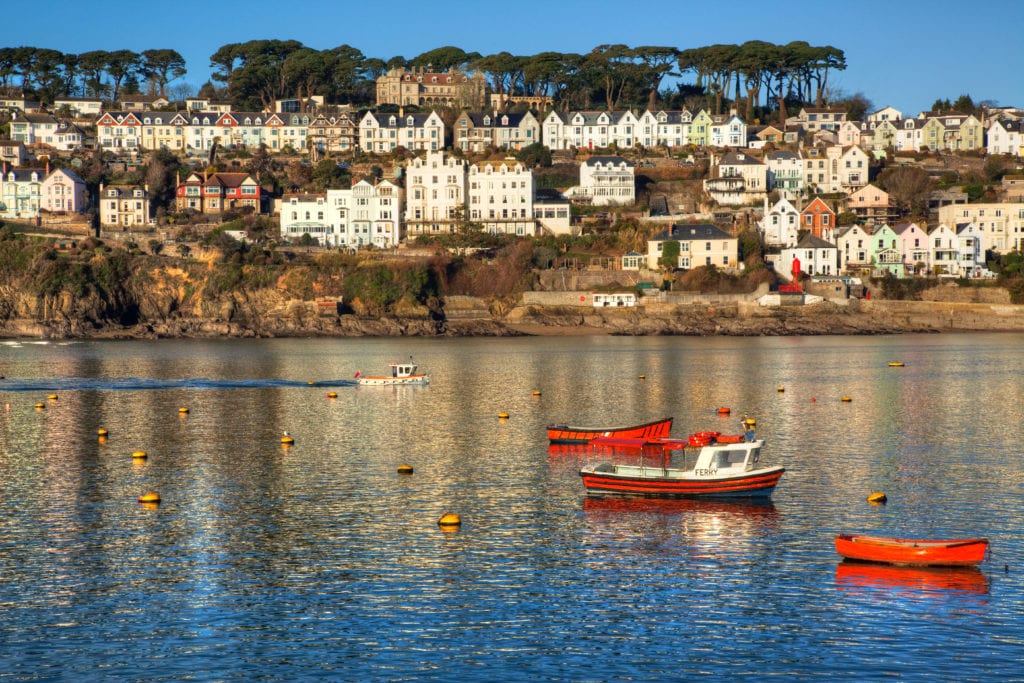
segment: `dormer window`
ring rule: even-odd
[[[406,126],[409,127],[413,127],[414,125],[414,117],[410,115],[410,116],[407,117],[406,122]]]
[[[144,124],[148,125],[151,124],[151,120],[150,117],[145,117],[144,120]]]
[[[119,192],[115,189],[111,189],[109,190],[108,191],[108,197],[117,197]],[[11,180],[13,180],[13,173],[12,176]]]
[[[391,126],[395,126],[396,124],[396,117],[392,116],[390,117],[389,118],[388,125]]]
[[[143,197],[144,193],[143,190],[137,189],[133,191],[133,195],[134,197],[139,198]]]

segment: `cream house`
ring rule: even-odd
[[[662,266],[662,258],[667,242],[676,242],[679,246],[679,255],[672,267],[682,269],[689,269],[705,266],[713,266],[719,268],[739,268],[738,239],[711,224],[673,224],[667,230],[657,234],[648,241],[647,268],[658,271]]]
[[[101,184],[99,190],[100,225],[108,227],[119,227],[126,231],[135,226],[147,226],[150,221],[150,201],[148,191],[148,186],[130,185],[113,185],[105,186]]]

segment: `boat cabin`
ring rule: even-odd
[[[763,440],[753,440],[730,444],[716,444],[703,447],[699,452],[692,471],[695,477],[720,477],[743,473],[755,468],[758,461]]]
[[[417,365],[410,363],[399,363],[393,362],[390,363],[391,373],[391,377],[396,378],[410,377],[416,373]]]

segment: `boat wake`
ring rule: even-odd
[[[148,378],[101,378],[56,377],[26,379],[12,378],[0,379],[0,391],[23,392],[54,391],[127,391],[150,390],[195,389],[260,389],[265,388],[332,387],[355,386],[357,381],[350,379],[342,379],[307,382],[279,379],[242,379],[236,380],[201,378],[162,379]]]

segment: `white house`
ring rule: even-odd
[[[99,192],[100,224],[104,226],[119,227],[129,232],[133,226],[143,226],[148,225],[150,218],[150,202],[147,186],[129,185],[116,185],[104,186],[101,182]]]
[[[786,277],[790,277],[792,273],[793,260],[798,258],[801,272],[814,276],[819,275],[835,275],[839,274],[838,251],[836,245],[807,233],[796,245],[782,250],[778,259],[774,262],[773,267],[776,272]]]
[[[951,274],[959,274],[959,241],[956,231],[945,224],[940,224],[929,233],[930,251],[929,263],[934,268],[938,268],[940,273]]]
[[[903,116],[901,111],[889,105],[870,113],[866,115],[866,120],[871,122],[892,121],[897,121],[902,120]]]
[[[632,162],[617,156],[592,156],[580,165],[580,183],[574,195],[587,199],[595,206],[629,206],[635,204],[635,170]]]
[[[985,251],[984,236],[973,223],[966,223],[956,225],[956,231],[958,243],[957,273],[967,277],[979,277],[985,268]]]
[[[551,150],[585,149],[601,149],[616,146],[620,148],[632,148],[636,146],[639,119],[629,110],[623,112],[583,111],[563,113],[552,111],[544,120],[542,126],[542,142]]]
[[[690,128],[694,116],[688,110],[674,111],[662,111],[652,112],[648,110],[639,117],[638,130],[639,128],[638,143],[646,147],[660,146],[677,147],[689,144]]]
[[[465,161],[448,155],[441,151],[430,151],[423,156],[411,160],[406,167],[406,195],[405,218],[406,234],[410,237],[426,234],[454,233],[466,219],[465,215],[467,191],[467,167]]]
[[[769,210],[767,196],[764,200],[764,215],[757,225],[766,246],[774,248],[791,248],[796,246],[800,227],[800,212],[786,199],[780,199]]]
[[[732,151],[723,155],[717,164],[718,172],[717,177],[707,179],[702,182],[705,190],[718,204],[735,206],[760,202],[767,196],[768,186],[768,171],[766,165],[748,153]]]
[[[373,182],[364,178],[346,189],[329,189],[325,193],[288,195],[283,198],[280,209],[281,238],[296,241],[307,235],[323,246],[355,249],[370,246],[385,248],[397,246],[401,240],[400,219],[402,208],[401,188],[387,180]]]
[[[988,127],[986,149],[988,154],[993,155],[1005,154],[1020,157],[1024,154],[1024,121],[1018,119],[1014,120],[1008,119],[997,119]]]
[[[371,153],[389,153],[400,147],[410,150],[441,151],[445,146],[445,124],[439,115],[433,111],[428,114],[383,113],[367,112],[361,120],[359,128],[360,144],[363,151]]]
[[[717,147],[745,148],[747,144],[747,125],[737,114],[731,114],[727,116],[717,116],[712,118],[713,122],[710,128],[710,146]]]
[[[533,202],[533,173],[525,165],[513,158],[500,161],[485,161],[468,167],[468,217],[471,221],[482,224],[487,232],[495,234],[535,235],[535,228]]]
[[[873,256],[871,241],[871,236],[861,225],[839,227],[836,236],[836,243],[838,251],[839,272],[868,269],[872,266]]]
[[[784,150],[768,151],[764,156],[768,174],[768,191],[777,190],[782,197],[789,199],[793,199],[803,194],[803,187],[804,178],[802,157],[797,153]]]

